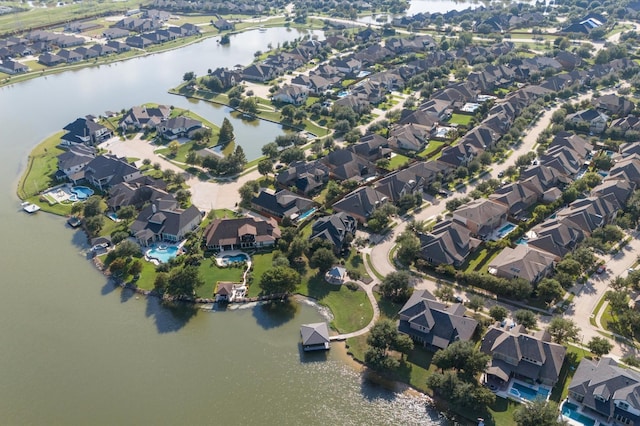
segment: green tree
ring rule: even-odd
[[[475,295],[474,295],[469,299],[468,306],[469,308],[476,312],[482,310],[484,307],[485,302],[483,297]]]
[[[269,157],[269,159],[273,159],[277,158],[279,154],[278,146],[275,142],[271,142],[266,144],[262,147],[262,154],[265,156]]]
[[[125,276],[127,272],[128,265],[127,263],[127,259],[122,257],[118,257],[111,262],[109,266],[109,270],[112,275],[117,278],[121,278]]]
[[[454,296],[454,291],[451,285],[443,285],[439,287],[434,291],[434,295],[441,300],[445,302],[447,302],[453,300]]]
[[[396,271],[390,273],[384,277],[380,285],[379,290],[383,297],[398,302],[404,302],[409,298],[410,294],[409,284],[411,276],[407,271]]]
[[[532,311],[524,309],[518,309],[514,314],[514,318],[517,323],[523,325],[525,328],[530,329],[536,326],[537,322],[535,314]]]
[[[242,201],[241,201],[243,205],[248,206],[253,198],[257,193],[261,187],[257,181],[252,180],[244,183],[238,190]]]
[[[102,200],[100,196],[95,195],[90,197],[85,201],[83,210],[83,214],[85,218],[101,215],[104,211]]]
[[[134,205],[131,205],[120,208],[117,213],[118,218],[124,220],[128,220],[132,219],[136,217],[138,213],[137,210]]]
[[[169,274],[165,272],[158,272],[154,281],[154,288],[157,292],[161,293],[165,292],[169,284]]]
[[[508,315],[509,311],[505,308],[501,306],[498,305],[492,306],[489,311],[489,315],[496,321],[500,322],[504,320]]]
[[[289,267],[281,266],[274,267],[264,272],[259,284],[264,293],[269,294],[273,294],[290,293],[294,291],[296,287],[300,282],[300,276],[296,271]]]
[[[204,285],[204,281],[200,275],[197,266],[188,265],[181,268],[173,269],[170,273],[166,290],[167,293],[172,296],[183,296],[192,297],[197,289],[203,285]]]
[[[225,117],[223,120],[220,130],[218,140],[218,144],[226,144],[234,140],[235,136],[234,135],[234,129],[230,121]]]
[[[178,141],[174,140],[168,144],[168,148],[172,157],[175,157],[177,154],[180,147],[180,143]]]
[[[456,341],[451,344],[445,349],[439,350],[435,353],[432,359],[432,363],[442,370],[446,370],[453,369],[464,374],[469,379],[473,378],[486,368],[491,356],[483,353],[476,347],[474,342],[470,341]]]
[[[188,82],[194,80],[195,80],[196,76],[195,72],[191,71],[184,73],[183,77],[183,81]]]
[[[523,404],[518,407],[514,413],[514,419],[518,426],[549,426],[562,425],[565,423],[558,421],[559,411],[557,404],[552,401],[546,401],[543,399],[537,399],[527,404]]]
[[[549,278],[545,278],[539,282],[537,288],[537,295],[547,302],[551,302],[555,300],[559,299],[564,295],[565,291],[557,280]]]
[[[256,99],[252,97],[248,97],[241,100],[238,106],[238,108],[247,113],[255,115],[258,111],[258,105]]]
[[[103,216],[92,216],[84,219],[84,224],[86,229],[90,236],[95,237],[93,236],[98,236],[104,225],[104,220]]]
[[[333,265],[337,263],[337,259],[334,254],[332,250],[325,248],[320,248],[315,251],[309,260],[309,266],[313,268],[318,268],[319,273],[323,273],[329,270]]]
[[[562,344],[568,341],[572,341],[577,339],[580,330],[572,320],[566,318],[560,317],[554,317],[549,324],[547,330],[555,342]]]
[[[264,159],[259,162],[257,166],[258,171],[261,175],[266,176],[271,173],[273,172],[273,161],[269,159]]]
[[[397,241],[399,245],[396,255],[399,261],[404,265],[408,266],[412,264],[416,259],[419,256],[421,247],[420,245],[420,241],[414,233],[410,231],[406,231],[398,236]]]
[[[612,343],[607,339],[603,337],[595,336],[588,342],[588,347],[591,352],[599,358],[609,353],[613,347]]]
[[[132,261],[129,267],[128,273],[134,276],[135,277],[139,275],[142,272],[143,266],[140,260],[136,259],[137,260]]]

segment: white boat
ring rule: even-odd
[[[258,28],[259,32],[266,32],[266,28],[263,26],[261,26]]]
[[[37,205],[31,203],[25,202],[24,202],[21,204],[24,211],[31,214],[32,213],[34,213],[40,210],[40,207]]]

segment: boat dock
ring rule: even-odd
[[[24,202],[20,205],[22,205],[22,209],[26,212],[30,214],[34,213],[40,210],[40,208],[38,205],[26,202]]]

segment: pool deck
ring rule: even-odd
[[[588,413],[584,412],[582,405],[578,402],[568,397],[560,404],[561,414],[564,403],[568,402],[578,407],[576,412],[582,415],[595,421],[594,426],[605,426],[609,424],[606,418],[600,416],[594,413],[590,412]],[[569,425],[574,426],[584,426],[584,423],[570,418],[562,414],[561,415],[562,419],[566,421]]]
[[[510,222],[506,222],[500,226],[498,230],[496,230],[489,236],[488,240],[495,241],[497,241],[505,237],[511,233],[511,232],[517,228],[517,225]],[[504,231],[500,232],[504,227],[509,225],[513,226],[508,231]]]
[[[511,399],[519,403],[527,403],[532,402],[526,398],[519,396],[515,395],[510,391],[513,387],[514,383],[518,383],[519,385],[524,386],[533,390],[538,394],[538,388],[541,387],[547,390],[548,393],[545,399],[548,400],[552,390],[544,386],[538,385],[534,387],[519,380],[515,379],[511,379],[507,386],[499,391],[495,392],[497,396],[508,399]]]

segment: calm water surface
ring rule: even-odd
[[[22,213],[14,190],[30,150],[41,140],[79,116],[124,108],[145,102],[159,102],[190,108],[218,124],[228,111],[166,94],[166,89],[177,84],[185,71],[192,70],[202,75],[209,68],[250,62],[255,50],[265,50],[267,42],[275,43],[298,37],[298,33],[274,28],[266,33],[251,32],[233,37],[231,47],[224,49],[211,40],[178,50],[107,66],[64,73],[0,89],[0,156],[3,161],[0,173],[0,232],[2,239],[0,261],[0,372],[0,423],[10,425],[189,424],[308,425],[439,424],[419,398],[395,394],[364,382],[345,360],[338,347],[323,356],[303,357],[298,350],[299,325],[323,319],[317,309],[300,303],[274,312],[259,306],[224,312],[208,312],[162,308],[155,299],[138,298],[130,292],[116,289],[86,261],[86,246],[83,234],[65,227],[64,219],[41,213],[31,216]],[[265,141],[282,132],[278,126],[260,122],[256,127],[245,126],[238,120],[232,122],[250,159]]]

